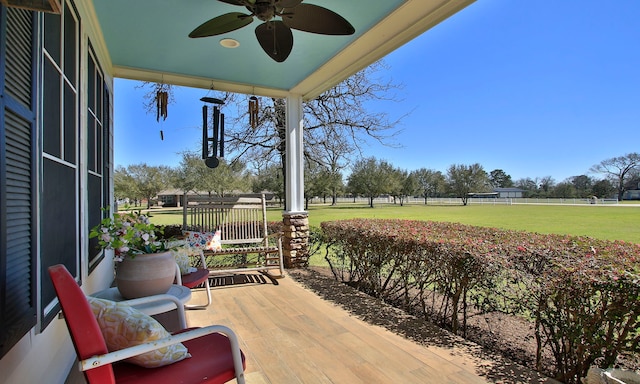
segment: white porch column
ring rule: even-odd
[[[286,213],[292,214],[304,212],[304,183],[303,142],[303,125],[302,96],[289,93],[286,100],[286,162],[285,166],[286,172],[286,204],[285,209]]]
[[[303,126],[302,97],[299,95],[289,94],[286,101],[286,192],[286,205],[283,214],[283,252],[285,267],[290,268],[308,265],[309,235],[308,213],[304,211],[304,191]]]

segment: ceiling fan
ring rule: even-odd
[[[291,29],[326,35],[351,35],[356,31],[348,21],[338,14],[326,8],[311,4],[302,4],[303,0],[218,0],[224,3],[246,7],[251,13],[232,12],[216,17],[205,22],[191,32],[188,37],[195,38],[213,36],[230,32],[248,25],[252,22],[254,16],[264,22],[255,29],[257,39],[264,51],[276,62],[284,62],[289,55],[293,46],[293,35]]]

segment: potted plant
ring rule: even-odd
[[[134,211],[130,213],[114,214],[113,218],[108,217],[90,231],[90,238],[97,237],[99,246],[104,250],[114,250],[114,259],[116,263],[116,285],[122,296],[128,299],[158,294],[166,293],[169,289],[174,280],[176,269],[175,259],[167,246],[168,242],[159,240],[157,235],[161,235],[162,229],[151,223],[146,215]]]

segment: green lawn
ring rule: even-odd
[[[345,203],[333,207],[325,205],[310,206],[309,213],[310,226],[319,226],[322,221],[356,218],[392,218],[457,222],[466,224],[528,231],[532,232],[583,235],[601,239],[618,240],[640,243],[640,205],[585,206],[505,205],[436,206],[416,204],[402,206],[389,204],[379,205],[372,209],[365,205],[349,204]],[[180,211],[154,211],[152,213],[152,221],[157,224],[179,224],[182,220]],[[281,218],[282,208],[269,208],[268,219],[275,221]]]

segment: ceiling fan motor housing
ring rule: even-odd
[[[268,21],[272,19],[276,14],[276,10],[275,6],[272,2],[265,1],[261,2],[257,2],[252,8],[248,7],[247,8],[254,13],[256,17],[262,21]]]

